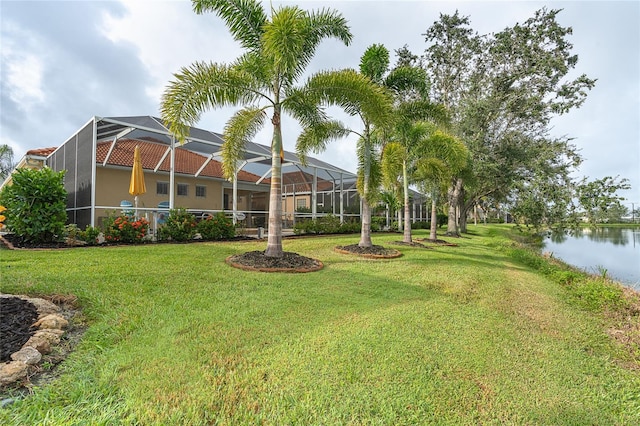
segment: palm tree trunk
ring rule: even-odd
[[[454,178],[448,190],[448,195],[449,211],[447,233],[448,236],[452,236],[459,237],[460,235],[458,225],[458,208],[462,192],[462,179],[458,178]]]
[[[430,235],[429,239],[433,241],[437,241],[437,200],[436,189],[432,193],[431,214],[430,231]]]
[[[403,181],[404,203],[404,229],[403,242],[408,243],[412,243],[412,238],[410,216],[409,200],[408,185],[407,174],[406,161],[403,161],[402,167],[403,171]]]
[[[282,210],[281,179],[282,169],[281,162],[282,138],[280,120],[280,113],[277,109],[273,117],[274,131],[271,150],[272,158],[272,172],[270,189],[270,193],[267,247],[264,254],[269,257],[283,257],[282,238]]]
[[[362,205],[361,218],[362,222],[361,231],[361,237],[360,241],[358,245],[361,247],[372,247],[371,232],[371,212],[370,207],[368,203],[364,197],[362,200]]]

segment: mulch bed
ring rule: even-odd
[[[425,239],[418,239],[417,241],[430,243],[435,245],[457,247],[458,245],[459,244],[451,243],[449,242],[444,240],[438,239],[432,240],[434,239],[423,238]]]
[[[36,322],[38,317],[38,313],[36,307],[30,302],[17,297],[2,297],[0,300],[0,364],[11,360],[10,356],[21,349],[23,345],[27,342],[37,329],[32,324]]]
[[[236,255],[229,256],[225,261],[230,265],[237,268],[245,270],[264,272],[291,272],[300,273],[316,271],[322,269],[324,265],[321,261],[290,252],[284,252],[282,257],[274,257],[266,256],[263,251],[252,251]]]
[[[391,244],[409,247],[423,248],[426,249],[432,249],[432,247],[427,246],[417,241],[408,242],[402,241],[395,241]]]
[[[357,244],[351,244],[353,245],[341,246],[336,246],[334,250],[339,253],[346,254],[352,254],[367,258],[382,259],[390,259],[399,257],[403,254],[400,251],[378,245],[373,245],[370,247],[362,247]]]
[[[79,342],[86,329],[75,296],[54,294],[54,295],[37,295],[31,296],[44,299],[58,306],[62,310],[58,313],[68,320],[69,324],[61,340],[51,353],[43,354],[42,359],[39,365],[34,365],[27,378],[20,382],[0,387],[0,399],[8,403],[13,401],[17,398],[30,394],[32,387],[47,384],[59,376],[59,366],[75,348]],[[31,303],[19,297],[10,296],[8,297],[0,297],[0,322],[2,326],[0,334],[0,341],[2,348],[2,363],[9,361],[11,354],[19,351],[36,330],[32,325],[38,318],[37,308]],[[22,338],[12,338],[18,334]],[[45,368],[41,365],[49,365]]]

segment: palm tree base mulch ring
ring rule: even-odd
[[[378,245],[373,245],[370,247],[361,247],[357,244],[351,244],[353,245],[341,246],[337,246],[333,249],[338,253],[347,254],[352,254],[367,258],[380,259],[390,259],[402,256],[402,253],[398,250],[386,248]]]
[[[324,265],[321,261],[290,252],[284,252],[282,257],[267,257],[263,251],[252,251],[236,255],[232,255],[226,258],[226,263],[233,267],[243,270],[261,272],[281,272],[300,273],[313,272],[322,269]]]
[[[436,239],[436,240],[425,238],[426,239],[422,239],[418,240],[418,241],[430,243],[441,246],[447,246],[456,247],[459,245],[454,243],[450,243],[444,240]]]
[[[392,242],[392,244],[397,245],[412,247],[428,249],[432,249],[432,247],[427,246],[419,242],[415,241],[410,242],[400,241],[394,241],[396,242]]]

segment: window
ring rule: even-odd
[[[308,201],[304,198],[300,198],[296,199],[296,208],[306,208],[307,203],[305,202]]]
[[[169,186],[168,182],[157,182],[156,191],[157,195],[168,195],[168,186]]]
[[[188,196],[188,192],[189,186],[190,185],[182,183],[178,183],[177,186],[177,195],[180,196]]]
[[[205,198],[206,196],[206,186],[202,185],[196,185],[195,190],[195,196],[198,197]]]

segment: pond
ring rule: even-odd
[[[543,251],[552,253],[556,257],[589,273],[601,275],[605,273],[608,278],[612,278],[627,286],[640,291],[640,228],[600,227],[595,229],[583,228],[569,234],[563,233],[555,233],[544,239],[544,246]]]

